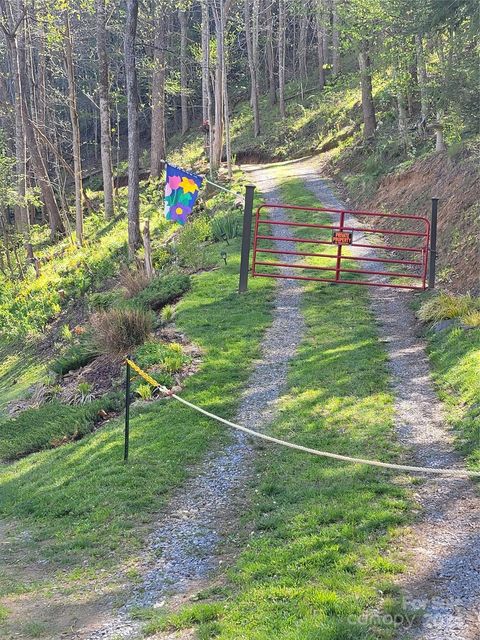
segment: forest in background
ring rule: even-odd
[[[231,114],[237,104],[248,98],[252,125],[245,133],[251,141],[263,134],[260,100],[267,100],[282,122],[294,102],[302,102],[307,91],[325,92],[343,86],[360,90],[363,144],[367,150],[376,145],[380,128],[390,126],[390,136],[382,142],[407,160],[426,147],[441,150],[478,137],[478,6],[476,0],[244,0],[218,0],[108,3],[103,0],[72,2],[0,0],[0,216],[1,224],[0,269],[3,278],[17,280],[39,271],[34,248],[41,242],[67,236],[80,247],[84,240],[84,217],[94,211],[110,219],[120,212],[115,194],[123,173],[128,172],[128,255],[132,260],[141,244],[139,183],[145,167],[153,180],[160,178],[168,147],[192,130],[204,139],[204,154],[214,175],[225,162],[229,178],[232,170]],[[103,202],[91,201],[84,180],[96,174],[101,167]],[[339,132],[335,112],[322,128]],[[285,88],[295,86],[293,97]]]

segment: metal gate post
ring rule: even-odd
[[[336,270],[335,273],[335,282],[339,282],[341,278],[341,273],[340,268],[341,270],[342,250],[342,246],[340,243],[337,248]],[[343,210],[340,215],[339,231],[343,231],[345,218],[345,213]]]
[[[435,285],[436,267],[436,259],[437,253],[436,249],[437,245],[437,233],[438,211],[438,198],[432,198],[431,223],[431,229],[429,253],[428,289],[434,289]]]
[[[125,391],[125,422],[124,445],[124,461],[128,461],[129,449],[129,429],[130,407],[130,392],[131,370],[130,366],[128,362],[126,362],[126,368]]]
[[[240,270],[239,285],[239,293],[246,292],[248,285],[249,260],[250,254],[251,236],[253,209],[255,186],[251,185],[247,185],[246,187],[242,237]]]

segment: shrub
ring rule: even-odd
[[[424,322],[437,322],[443,320],[456,318],[467,315],[472,310],[474,310],[477,304],[470,295],[456,296],[443,293],[430,299],[421,306],[418,315],[419,319]]]
[[[211,233],[211,224],[208,218],[203,215],[188,222],[182,230],[177,241],[176,248],[179,261],[181,265],[187,268],[198,270],[208,267],[206,255],[206,249],[204,244]]]
[[[88,333],[83,335],[75,342],[70,344],[64,353],[58,357],[51,363],[50,368],[52,371],[60,376],[62,376],[71,371],[74,371],[90,363],[97,357],[99,352],[92,341],[91,337]]]
[[[242,224],[242,218],[237,211],[228,211],[228,212],[220,214],[214,216],[211,223],[211,228],[212,238],[217,241],[233,239],[241,234]]]
[[[191,283],[189,276],[182,274],[172,274],[153,279],[147,287],[133,299],[134,303],[141,306],[157,310],[174,301],[181,297],[185,292],[189,290]]]
[[[125,290],[125,296],[128,298],[133,298],[147,287],[150,282],[150,279],[144,271],[140,269],[133,270],[125,269],[120,273],[120,281]]]
[[[152,314],[148,311],[144,309],[132,308],[125,308],[121,309],[112,309],[108,311],[100,312],[92,316],[91,323],[95,342],[98,348],[102,353],[111,354],[125,354],[132,348],[143,343],[148,337],[152,331],[153,321]]]
[[[152,394],[153,390],[151,385],[147,383],[141,383],[136,389],[136,393],[144,400],[149,400],[152,398]]]
[[[16,416],[0,422],[0,459],[11,459],[47,448],[54,447],[81,437],[91,432],[96,424],[100,421],[105,412],[121,409],[123,401],[123,394],[110,394],[102,398],[89,403],[75,406],[70,406],[54,400],[35,409],[28,409]]]
[[[89,308],[93,311],[107,310],[113,307],[120,299],[120,293],[117,291],[108,291],[104,292],[100,292],[92,293],[88,296],[88,302]]]
[[[163,324],[167,324],[171,323],[174,319],[175,315],[175,311],[173,306],[171,305],[165,305],[161,312],[161,319]]]

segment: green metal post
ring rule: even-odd
[[[126,366],[125,393],[125,427],[124,450],[124,461],[128,461],[129,449],[129,431],[130,409],[130,397],[131,375],[131,370],[130,366],[127,361]]]
[[[249,263],[253,209],[255,186],[251,185],[246,185],[245,201],[243,223],[243,229],[241,251],[240,275],[239,282],[239,293],[247,291],[248,283]]]

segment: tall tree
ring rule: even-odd
[[[151,93],[152,106],[151,133],[151,162],[150,173],[153,178],[159,179],[161,175],[166,154],[165,103],[166,61],[166,7],[158,2],[154,2],[154,44],[153,67]]]
[[[258,52],[259,12],[259,0],[253,0],[252,11],[251,8],[251,0],[244,0],[244,7],[245,31],[246,38],[248,63],[249,64],[251,91],[251,103],[253,112],[254,128],[254,136],[258,137],[260,133],[259,91],[258,80],[259,65]]]
[[[128,246],[129,258],[133,259],[141,241],[139,218],[139,157],[140,151],[139,128],[139,100],[136,58],[136,44],[138,17],[138,0],[126,0],[127,12],[124,46],[125,72],[127,95],[128,127]]]
[[[278,29],[277,33],[278,67],[278,86],[279,90],[278,94],[278,98],[280,114],[282,118],[286,118],[285,93],[285,74],[286,52],[286,0],[279,0],[278,7]]]
[[[110,96],[109,68],[108,61],[106,29],[106,23],[105,0],[95,0],[96,20],[96,31],[98,66],[98,79],[99,85],[98,89],[100,118],[100,140],[105,216],[107,220],[113,217],[114,213],[113,186],[112,151],[111,136],[111,119]]]
[[[68,84],[68,100],[72,133],[72,141],[75,189],[75,214],[76,241],[79,246],[83,246],[83,184],[82,171],[80,131],[77,106],[77,96],[74,65],[73,58],[73,46],[70,17],[67,9],[64,13],[64,23],[65,29],[64,44],[65,62]]]
[[[189,128],[188,103],[188,81],[187,58],[188,35],[187,30],[188,25],[187,20],[187,13],[185,9],[179,9],[178,13],[180,28],[180,88],[182,131],[182,135],[185,135]]]
[[[369,46],[367,41],[363,39],[358,55],[358,59],[361,82],[363,121],[364,121],[364,129],[363,131],[365,140],[370,140],[375,136],[376,126],[376,116],[372,88],[371,64],[369,50]]]

